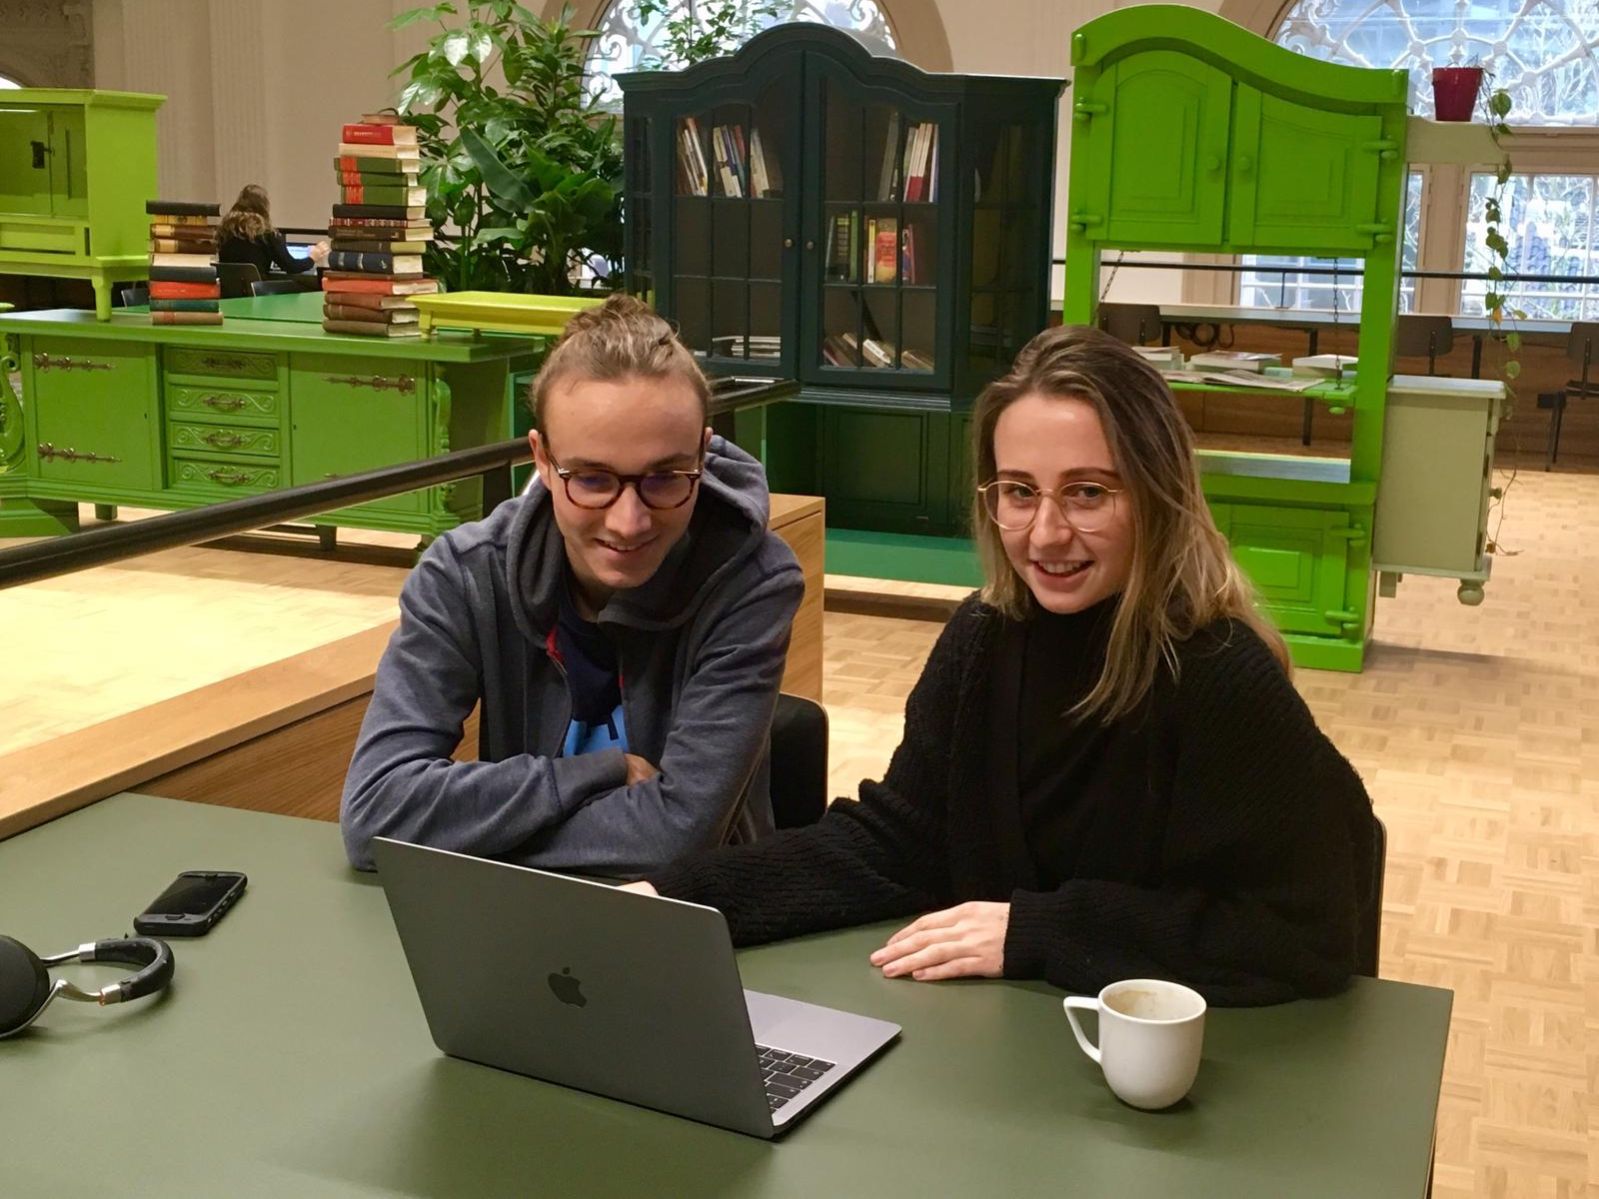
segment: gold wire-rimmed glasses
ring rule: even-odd
[[[1041,509],[1044,496],[1055,502],[1067,524],[1080,533],[1089,534],[1100,532],[1114,519],[1118,498],[1124,490],[1091,481],[1074,481],[1055,488],[1044,488],[1018,480],[996,479],[976,488],[987,515],[1004,532],[1020,532],[1031,528]]]

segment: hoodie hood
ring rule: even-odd
[[[653,576],[641,586],[615,593],[598,615],[598,621],[646,631],[671,628],[686,622],[701,600],[760,547],[768,529],[769,497],[762,463],[719,435],[711,437],[690,523]],[[500,505],[486,524],[508,523],[501,531],[505,540],[508,589],[517,626],[530,639],[541,644],[557,619],[559,588],[564,586],[567,568],[564,540],[555,519],[549,491],[536,474],[524,495]]]

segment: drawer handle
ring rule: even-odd
[[[199,360],[202,367],[210,369],[223,369],[242,370],[250,365],[250,360],[236,357],[206,355]]]
[[[52,443],[46,442],[38,445],[38,456],[43,460],[61,459],[65,461],[116,463],[123,461],[118,457],[89,452],[79,452],[72,448],[58,449]]]
[[[201,397],[200,402],[206,406],[223,411],[237,411],[245,406],[246,400],[239,396],[221,396],[213,394],[208,394]]]
[[[415,381],[412,377],[403,375],[395,377],[378,376],[364,377],[351,375],[349,376],[325,376],[325,381],[332,383],[342,383],[357,387],[370,387],[377,391],[392,390],[408,394],[414,393]]]
[[[245,444],[246,438],[233,432],[219,431],[205,434],[201,440],[216,448],[232,448]]]
[[[250,474],[218,468],[206,472],[206,477],[219,485],[234,486],[249,482],[251,478]]]
[[[53,357],[47,353],[38,352],[33,355],[33,363],[38,370],[60,369],[70,371],[74,369],[87,370],[113,370],[112,364],[96,362],[85,359],[75,359],[69,356]]]

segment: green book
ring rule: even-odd
[[[214,299],[158,299],[149,300],[149,307],[151,311],[218,311],[218,301]]]
[[[336,173],[356,172],[364,175],[368,174],[392,176],[400,176],[417,173],[416,163],[407,163],[391,158],[380,158],[361,156],[341,155],[335,157],[334,164]]]

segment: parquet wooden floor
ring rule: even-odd
[[[1509,554],[1498,555],[1482,607],[1459,606],[1453,581],[1407,577],[1395,598],[1378,600],[1375,644],[1361,675],[1300,670],[1295,681],[1323,727],[1362,774],[1389,835],[1382,976],[1453,988],[1455,999],[1439,1124],[1435,1192],[1438,1199],[1472,1196],[1577,1199],[1599,1186],[1599,731],[1599,474],[1523,472],[1510,492],[1500,535]],[[939,630],[935,622],[828,611],[825,639],[827,704],[832,724],[834,794],[851,794],[861,777],[879,777],[900,735],[902,705]]]

